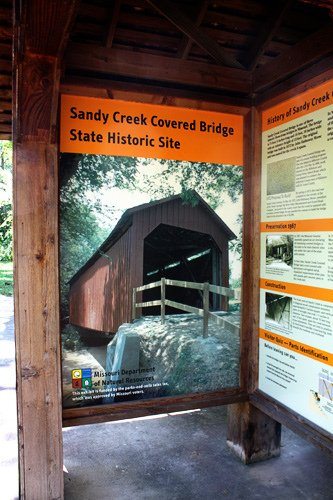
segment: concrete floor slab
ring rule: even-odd
[[[12,297],[7,297],[0,295],[0,496],[1,500],[10,500],[18,498],[18,455],[17,432],[16,395],[15,349],[14,336],[14,322],[13,301]]]
[[[132,500],[165,500],[176,499],[183,500],[228,498],[233,499],[274,499],[278,500],[307,499],[333,499],[333,460],[288,430],[284,430],[281,457],[248,466],[243,465],[226,446],[226,408],[215,408],[183,414],[121,422],[69,428],[64,430],[64,441],[65,463],[69,473],[65,475],[65,499]]]

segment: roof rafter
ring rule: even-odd
[[[241,63],[235,58],[231,56],[213,39],[204,34],[202,30],[185,15],[177,9],[175,5],[166,0],[145,0],[194,42],[204,50],[219,64],[228,66],[234,68],[242,69],[243,67]]]
[[[177,53],[177,56],[182,59],[187,59],[189,53],[191,49],[193,42],[188,36],[184,35]],[[195,26],[200,26],[206,13],[209,2],[208,0],[204,0],[204,1],[199,3],[199,6],[197,14],[195,21]]]
[[[304,68],[319,59],[333,52],[333,46],[332,42],[333,36],[333,24],[331,21],[328,25],[305,38],[275,59],[254,71],[253,76],[253,87],[255,92],[263,90],[269,86],[279,82]]]
[[[115,37],[116,28],[119,16],[120,9],[122,1],[123,0],[115,0],[112,8],[110,24],[106,38],[106,44],[105,42],[106,47],[111,48],[113,43],[114,35]]]
[[[269,17],[263,26],[260,34],[254,41],[247,52],[240,58],[240,62],[249,70],[253,70],[256,66],[260,57],[264,52],[277,31],[284,17],[294,0],[282,0],[279,2],[274,2],[269,8]]]

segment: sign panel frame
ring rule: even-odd
[[[298,412],[296,408],[292,409],[285,404],[258,388],[258,383],[254,383],[250,395],[250,402],[259,409],[323,449],[333,453],[333,434]],[[296,99],[298,95],[303,94],[311,97],[311,102],[318,92],[318,88],[325,91],[326,96],[326,86],[332,86],[333,71],[329,70],[325,73],[308,80],[299,85],[291,87],[285,86],[289,89],[283,93],[275,92],[268,92],[275,97],[268,97],[257,107],[258,111],[255,122],[257,130],[257,138],[253,166],[253,175],[257,175],[258,185],[262,185],[261,157],[262,153],[261,140],[263,118],[271,114],[272,109],[280,111],[277,115],[282,115],[281,107]],[[268,231],[274,235],[281,233],[287,227],[281,227],[284,223],[283,217],[275,222],[265,221],[260,217],[261,211],[260,203],[261,193],[261,187],[257,186],[257,197],[253,207],[257,214],[257,228],[255,236],[260,248],[260,234],[264,231]],[[323,300],[326,300],[331,291],[327,288],[314,287],[303,285],[302,290],[297,290],[297,285],[280,281],[281,288],[284,285],[300,295],[311,295],[312,289],[321,294]],[[289,228],[289,231],[294,230],[309,232],[313,227],[312,222],[299,218],[294,226]],[[331,230],[331,221],[320,216],[319,220],[314,220],[320,231]],[[256,353],[258,376],[258,382],[260,370],[258,356],[259,341],[254,339],[255,344],[253,348]],[[319,101],[312,108],[318,107],[322,109],[326,106],[324,100]],[[262,279],[261,284],[262,288],[270,288],[264,284],[267,280],[276,282],[276,278],[268,280]],[[256,277],[258,285],[258,298],[259,296],[259,278],[263,276],[259,269]],[[306,115],[306,109],[297,111],[301,117]],[[294,351],[300,350],[300,346],[295,341]],[[309,349],[307,354],[303,348],[303,352],[309,357],[313,356]],[[287,118],[292,118],[289,105]],[[257,319],[259,332],[259,303]],[[265,337],[265,331],[261,330],[260,336]],[[273,346],[277,338],[270,339]],[[259,249],[257,255],[259,261]],[[324,357],[324,353],[318,353]],[[271,123],[268,128],[275,124]]]
[[[243,294],[242,329],[240,351],[240,382],[239,387],[223,389],[206,393],[198,393],[136,401],[121,402],[114,404],[107,404],[100,406],[91,406],[79,408],[67,408],[63,410],[63,422],[65,426],[130,418],[173,411],[180,411],[211,406],[241,402],[247,400],[248,370],[248,358],[246,354],[250,341],[250,331],[249,327],[251,310],[251,288],[249,284],[250,276],[247,272],[243,273]],[[238,153],[238,157],[243,156],[244,174],[244,207],[250,203],[251,185],[249,170],[246,166],[250,157],[250,137],[248,133],[251,114],[249,108],[235,107],[222,104],[199,102],[188,99],[180,99],[174,98],[168,108],[172,114],[177,107],[197,111],[199,115],[204,113],[208,116],[216,117],[215,113],[226,113],[230,115],[235,115],[236,123],[238,115],[240,120],[244,119],[244,146],[242,155]],[[243,239],[243,271],[251,251],[250,237],[245,236],[251,226],[249,221],[251,213],[244,210]],[[138,100],[138,96],[131,93],[121,92],[121,98],[125,107]],[[140,95],[140,101],[156,103],[156,96]],[[70,92],[69,95],[77,94],[77,92]],[[84,96],[87,100],[90,97]]]

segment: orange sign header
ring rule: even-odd
[[[262,112],[262,130],[265,131],[281,125],[295,119],[317,110],[333,104],[333,80],[329,80],[323,84],[282,102]]]
[[[330,353],[299,342],[290,338],[282,336],[272,332],[261,329],[260,328],[259,333],[260,338],[270,342],[283,348],[291,350],[297,353],[308,357],[315,360],[326,364],[333,367],[333,355]]]
[[[279,232],[277,233],[286,232],[310,232],[329,231],[333,231],[333,218],[327,219],[317,219],[299,220],[285,221],[261,222],[260,226],[261,232]]]
[[[333,290],[329,289],[305,285],[283,282],[264,278],[260,278],[260,288],[267,290],[285,294],[295,295],[313,299],[321,300],[322,301],[333,302]]]
[[[243,165],[243,116],[175,107],[69,95],[62,95],[61,105],[60,152],[66,152],[168,159]]]

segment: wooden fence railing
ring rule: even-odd
[[[240,290],[235,290],[225,287],[209,284],[208,282],[202,283],[188,282],[184,281],[161,278],[161,280],[138,287],[133,289],[132,304],[132,320],[136,319],[136,309],[141,308],[159,306],[161,307],[161,323],[165,324],[165,307],[169,306],[187,312],[196,314],[203,317],[203,336],[205,339],[208,335],[208,325],[210,319],[217,324],[226,328],[236,334],[239,334],[240,328],[226,319],[213,312],[209,312],[209,293],[213,293],[236,299],[238,301],[240,301]],[[166,299],[166,285],[199,290],[203,291],[203,309]],[[136,293],[159,287],[161,291],[161,299],[152,301],[136,303]]]

